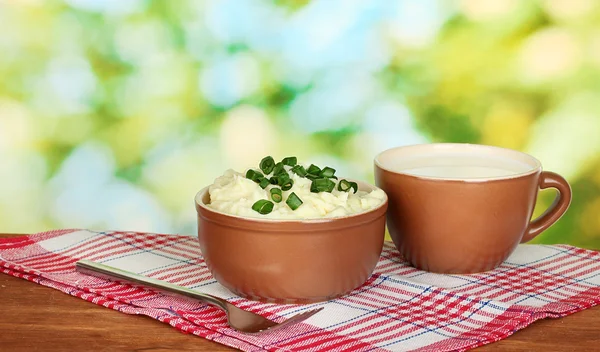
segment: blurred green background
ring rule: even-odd
[[[457,1],[363,0],[277,1],[241,0],[204,1],[84,0],[0,0],[0,230],[4,232],[35,232],[55,228],[76,227],[195,234],[194,194],[228,168],[240,169],[257,163],[264,155],[296,155],[305,161],[329,164],[345,175],[373,182],[372,159],[377,152],[393,146],[436,141],[483,143],[527,151],[540,159],[546,169],[563,174],[574,189],[573,204],[565,217],[535,241],[547,243],[564,243],[600,249],[600,0],[473,0]],[[536,214],[552,203],[553,191],[542,192]]]

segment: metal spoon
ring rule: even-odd
[[[76,263],[76,270],[82,273],[114,281],[122,282],[135,285],[141,285],[154,288],[164,293],[190,297],[215,306],[225,311],[230,327],[240,332],[250,334],[256,334],[293,325],[309,318],[323,309],[323,307],[306,311],[293,316],[282,322],[278,323],[251,312],[239,308],[221,298],[199,292],[163,281],[140,275],[124,270],[87,260],[81,260]]]

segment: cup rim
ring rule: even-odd
[[[422,144],[414,144],[401,146],[390,148],[380,152],[375,156],[374,161],[376,167],[387,172],[417,179],[447,182],[447,181],[477,183],[484,182],[510,180],[528,176],[542,171],[542,164],[538,159],[527,153],[507,148],[482,144],[464,143],[424,143]],[[496,153],[500,153],[514,160],[527,160],[527,164],[531,166],[528,170],[521,172],[516,172],[510,175],[468,178],[418,175],[396,170],[392,170],[384,165],[386,164],[380,159],[387,154],[397,152],[401,150],[410,151],[412,148],[414,151],[421,150],[439,150],[448,151],[454,149],[458,149],[462,150],[466,149]]]

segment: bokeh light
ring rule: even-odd
[[[372,158],[381,150],[395,146],[431,142],[467,142],[502,146],[528,152],[542,160],[545,169],[562,173],[573,185],[574,201],[566,217],[534,241],[600,248],[600,21],[600,4],[594,0],[462,0],[388,1],[309,0],[297,1],[239,0],[176,1],[108,0],[0,0],[0,145],[0,231],[31,232],[67,227],[195,234],[194,194],[228,168],[241,169],[257,163],[267,153],[279,158],[293,154],[306,161],[334,165],[340,174],[373,182]],[[536,215],[552,203],[553,192],[541,192]]]

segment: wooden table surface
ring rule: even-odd
[[[127,315],[68,295],[62,292],[7,275],[0,274],[0,351],[147,351],[217,351],[234,351],[232,349],[198,337],[181,333],[168,325],[147,317]],[[548,319],[537,322],[506,339],[477,349],[479,351],[600,351],[600,306],[559,319]],[[0,237],[16,236],[9,234],[0,234]]]

